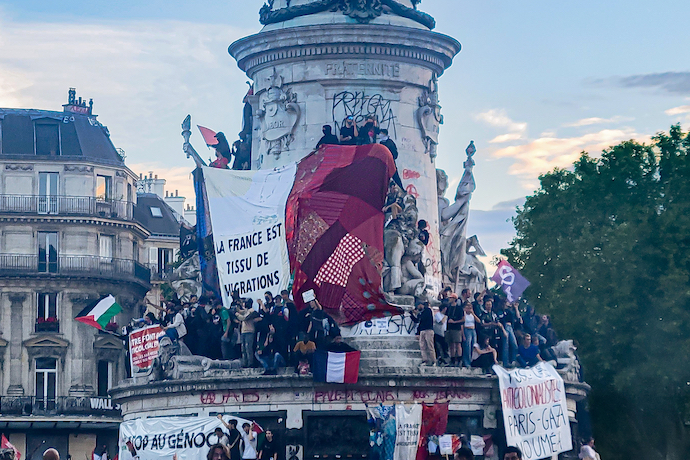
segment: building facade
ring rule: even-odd
[[[152,233],[135,219],[136,177],[124,164],[124,154],[113,146],[108,131],[92,112],[92,104],[76,98],[76,90],[70,89],[68,104],[60,111],[0,109],[0,429],[26,457],[39,458],[47,446],[57,447],[63,458],[89,456],[97,443],[114,449],[120,412],[108,396],[109,389],[126,375],[124,346],[121,339],[73,320],[81,310],[104,295],[113,294],[123,309],[112,325],[113,330],[140,314],[140,301],[150,288],[150,270],[139,262],[145,241]]]

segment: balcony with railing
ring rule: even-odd
[[[96,415],[117,417],[121,416],[120,407],[114,403],[107,397],[55,397],[15,396],[2,396],[0,399],[0,416],[42,416],[65,415]]]
[[[151,274],[149,268],[130,259],[121,259],[93,256],[61,255],[52,260],[46,261],[41,259],[36,255],[8,254],[0,254],[0,276],[33,275],[42,275],[49,276],[54,275],[81,276],[138,281],[146,285],[150,284]]]
[[[168,265],[161,267],[157,264],[148,264],[148,268],[150,269],[151,275],[151,281],[165,281],[169,280],[173,272],[172,266]]]
[[[124,220],[133,220],[133,211],[134,203],[126,201],[114,200],[104,200],[96,197],[80,196],[62,196],[22,195],[2,194],[0,198],[0,214],[27,215],[68,216],[88,216],[119,219]]]

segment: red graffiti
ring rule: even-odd
[[[407,169],[403,169],[403,179],[407,180],[410,179],[416,179],[420,177],[422,175],[418,172],[413,170]]]
[[[258,402],[260,401],[260,397],[258,393],[256,392],[249,392],[251,391],[245,392],[243,390],[242,401],[245,403],[253,403]]]
[[[406,187],[406,192],[411,195],[417,198],[419,197],[419,193],[417,191],[416,187],[412,184],[411,184]]]
[[[215,404],[215,393],[213,392],[205,392],[200,395],[200,400],[202,404],[207,405],[211,404]]]

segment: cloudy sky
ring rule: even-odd
[[[511,236],[511,226],[507,221],[515,205],[538,186],[538,175],[555,167],[567,167],[583,149],[594,154],[622,140],[633,138],[643,140],[677,122],[690,126],[690,60],[686,57],[690,36],[690,2],[678,0],[652,2],[640,0],[587,0],[572,2],[533,0],[528,2],[449,0],[424,0],[420,8],[437,18],[437,31],[457,38],[464,46],[451,68],[440,78],[440,96],[445,118],[437,163],[456,185],[460,177],[465,146],[473,139],[477,147],[475,175],[478,185],[472,204],[471,232],[478,233],[488,252],[495,253]],[[151,171],[168,180],[169,188],[191,197],[190,163],[181,152],[180,122],[190,112],[195,123],[230,132],[240,131],[241,103],[247,80],[226,51],[230,42],[260,30],[257,14],[263,0],[209,0],[202,2],[167,0],[100,2],[76,0],[53,2],[46,0],[0,0],[0,106],[59,110],[66,100],[68,87],[75,86],[79,97],[94,98],[98,119],[109,127],[114,144],[126,151],[128,164],[136,173]]]

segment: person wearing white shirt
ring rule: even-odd
[[[244,423],[242,427],[241,435],[244,443],[244,450],[242,456],[243,460],[257,460],[257,440],[250,428],[251,428],[250,423]]]
[[[165,334],[174,342],[183,337],[187,334],[186,327],[184,323],[184,319],[180,311],[178,306],[175,314],[171,323],[163,328],[165,330]]]
[[[579,455],[579,458],[583,460],[600,460],[600,456],[594,449],[594,438],[590,437],[585,444],[582,445]]]

